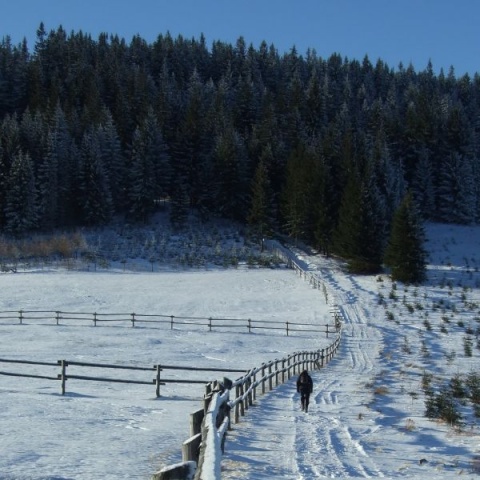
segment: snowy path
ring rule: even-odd
[[[243,478],[255,479],[278,478],[312,479],[317,478],[382,477],[386,475],[377,464],[372,453],[381,439],[380,427],[375,422],[374,413],[368,409],[369,396],[363,386],[375,376],[378,355],[382,345],[382,339],[378,330],[368,325],[368,315],[372,310],[373,292],[365,291],[350,277],[325,267],[307,263],[310,271],[317,270],[335,296],[344,318],[343,340],[339,352],[326,368],[312,373],[315,386],[308,415],[299,410],[299,401],[294,379],[257,400],[256,404],[232,431],[227,441],[222,477],[226,479]],[[352,378],[357,378],[358,385],[351,385]],[[362,306],[366,298],[369,305]]]

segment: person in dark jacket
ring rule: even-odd
[[[313,390],[313,383],[312,379],[307,370],[304,370],[299,376],[297,380],[297,392],[299,392],[301,396],[301,407],[302,411],[308,412],[309,400],[310,395]]]

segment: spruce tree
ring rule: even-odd
[[[246,217],[245,205],[247,198],[246,184],[245,179],[246,149],[241,136],[229,125],[225,130],[217,136],[213,154],[214,182],[213,186],[215,203],[214,208],[219,215],[239,221],[245,221]]]
[[[338,215],[338,222],[333,235],[333,249],[334,253],[348,260],[362,255],[361,248],[362,216],[362,191],[360,181],[357,174],[352,173],[344,189]]]
[[[38,205],[39,221],[42,227],[48,230],[58,226],[60,215],[59,202],[60,204],[59,171],[59,152],[57,149],[57,142],[56,133],[51,131],[48,135],[47,142],[47,152],[43,159],[42,164],[40,165],[37,177],[38,191]]]
[[[285,185],[281,194],[282,198],[281,207],[283,226],[287,234],[296,240],[309,241],[314,228],[313,209],[312,210],[314,180],[312,173],[314,166],[313,158],[310,152],[307,152],[303,145],[299,145],[292,153],[287,163]]]
[[[109,179],[104,168],[98,138],[96,132],[87,132],[84,136],[81,147],[81,152],[78,176],[80,197],[79,195],[79,203],[81,218],[87,225],[101,225],[107,223],[112,214],[112,203]]]
[[[391,233],[384,257],[384,264],[391,269],[392,280],[410,284],[420,283],[426,278],[426,253],[424,249],[424,232],[422,223],[415,204],[411,192],[408,192],[396,212],[393,219]]]
[[[6,231],[15,235],[19,235],[27,232],[37,227],[37,212],[35,182],[33,171],[32,163],[28,154],[24,154],[20,151],[14,157],[8,178],[5,205]]]
[[[339,220],[333,235],[333,248],[335,253],[347,260],[350,271],[354,273],[373,273],[379,271],[381,267],[383,240],[383,233],[382,218],[379,200],[380,196],[371,178],[367,177],[364,181],[352,176],[346,185],[339,212]]]
[[[120,212],[126,205],[125,195],[127,190],[126,179],[126,170],[125,159],[123,154],[119,137],[111,113],[105,109],[104,113],[105,119],[101,127],[97,133],[105,172],[109,179],[112,199],[112,204],[115,212]]]
[[[268,170],[264,161],[259,161],[252,184],[252,189],[250,210],[247,219],[249,225],[253,234],[260,239],[272,235],[272,193],[268,176]]]
[[[148,146],[148,139],[139,127],[134,134],[131,149],[128,176],[129,183],[127,196],[129,203],[129,209],[128,213],[135,221],[145,222],[154,210],[154,201],[156,188],[155,177],[156,171],[152,156],[147,154]]]

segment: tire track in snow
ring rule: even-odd
[[[368,454],[368,438],[377,428],[361,420],[365,408],[363,402],[354,397],[356,388],[360,391],[369,378],[375,374],[375,360],[383,343],[379,332],[368,325],[370,304],[369,309],[364,308],[357,293],[361,286],[351,277],[344,274],[336,275],[338,267],[332,269],[309,262],[309,271],[317,271],[320,279],[327,283],[330,295],[333,295],[343,317],[343,337],[340,350],[330,364],[319,372],[314,373],[315,393],[309,414],[297,423],[296,437],[298,470],[304,480],[323,477],[338,478],[384,476],[372,458]],[[344,384],[342,373],[347,370],[353,371],[360,384],[355,386]],[[374,293],[366,291],[371,294],[372,302],[375,297]],[[368,294],[360,298],[368,298]]]
[[[226,455],[234,462],[242,459],[242,448],[249,451],[244,454],[255,461],[235,465],[233,477],[224,471],[221,478],[247,478],[254,480],[273,478],[311,480],[316,478],[383,477],[383,473],[369,454],[377,446],[373,442],[369,444],[370,438],[378,437],[378,429],[373,420],[365,419],[366,412],[370,413],[366,405],[371,399],[364,386],[375,373],[375,360],[382,345],[382,338],[379,332],[368,324],[370,307],[366,309],[362,303],[366,299],[373,302],[375,297],[372,292],[364,291],[359,296],[358,291],[362,288],[355,279],[339,271],[338,267],[321,264],[322,260],[315,257],[315,263],[308,262],[310,272],[317,271],[320,279],[327,283],[330,300],[334,296],[343,316],[343,337],[339,351],[336,356],[325,368],[311,373],[314,381],[314,389],[308,415],[300,411],[298,395],[295,390],[295,378],[279,387],[259,400],[260,409],[249,411],[245,424],[238,426],[239,431],[245,429],[247,435],[236,445],[241,449]],[[275,439],[279,429],[285,429],[281,449]],[[347,384],[353,375],[344,376],[346,371],[354,374],[356,385]],[[245,476],[237,476],[246,467]]]

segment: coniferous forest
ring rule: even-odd
[[[395,240],[390,238],[392,230],[422,237],[419,222],[425,220],[469,224],[480,220],[480,75],[456,77],[453,69],[435,74],[430,63],[422,72],[401,64],[393,68],[380,61],[349,59],[336,54],[320,59],[313,50],[299,56],[294,48],[281,56],[273,45],[262,44],[256,49],[241,37],[233,44],[215,41],[208,46],[203,35],[193,40],[161,33],[152,44],[135,35],[130,41],[104,33],[96,39],[80,31],[67,34],[62,27],[47,32],[41,23],[31,50],[25,41],[15,46],[6,36],[0,46],[0,233],[13,236],[86,226],[102,226],[118,215],[131,222],[145,222],[163,203],[168,203],[171,224],[181,229],[193,210],[203,218],[223,217],[247,224],[253,235],[262,238],[278,232],[313,245],[322,251],[349,258],[358,270],[376,270],[386,257],[395,258]]]

